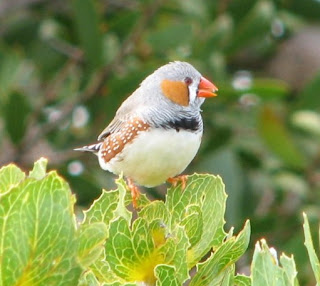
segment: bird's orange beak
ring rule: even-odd
[[[218,88],[211,82],[207,79],[203,77],[201,77],[200,82],[198,86],[198,97],[204,97],[204,98],[217,96],[216,92],[218,91]]]

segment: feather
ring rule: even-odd
[[[99,143],[94,144],[86,146],[84,146],[79,148],[73,149],[76,151],[87,152],[98,153],[103,143],[101,142]]]

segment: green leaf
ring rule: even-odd
[[[110,285],[114,285],[111,283],[115,283],[117,282],[121,283],[125,283],[125,280],[124,280],[119,277],[111,270],[110,266],[106,260],[105,259],[105,255],[106,254],[102,253],[101,257],[95,261],[91,266],[90,264],[90,268],[95,275],[98,279],[99,281],[103,281],[106,283],[110,283]]]
[[[6,130],[10,136],[11,140],[15,145],[19,144],[22,140],[26,130],[27,124],[27,120],[29,116],[31,110],[30,105],[27,99],[27,97],[19,92],[15,91],[10,94],[6,102],[3,107],[4,111],[3,109]]]
[[[186,235],[185,228],[178,225],[173,228],[175,229],[170,229],[167,224],[169,213],[165,207],[164,203],[160,201],[154,201],[148,205],[143,209],[139,213],[139,217],[143,218],[150,222],[149,228],[154,244],[155,249],[163,256],[163,263],[173,264],[177,270],[176,275],[177,279],[182,282],[186,280],[189,276],[187,263],[186,252],[190,244]]]
[[[95,276],[91,271],[86,271],[88,272],[83,273],[79,281],[78,286],[99,286],[101,285],[98,280],[97,280]]]
[[[252,286],[265,285],[275,285],[275,280],[280,278],[277,270],[277,262],[274,257],[271,253],[264,239],[256,243],[253,259],[251,266],[252,280]]]
[[[236,261],[242,256],[246,249],[247,249],[250,237],[250,224],[248,220],[243,229],[237,237],[231,237],[226,241],[204,262],[197,265],[198,270],[196,274],[191,281],[190,286],[211,285],[221,285],[222,281],[230,280],[230,275],[231,268]]]
[[[102,66],[103,63],[102,58],[102,37],[101,33],[99,29],[99,19],[98,15],[96,11],[95,2],[91,0],[73,0],[72,2],[73,6],[75,23],[75,27],[77,31],[81,45],[84,50],[87,61],[88,59],[89,67],[93,70]]]
[[[280,257],[280,262],[284,270],[286,278],[286,281],[288,281],[289,285],[295,285],[295,286],[299,285],[297,278],[297,272],[295,262],[293,256],[289,257],[287,256],[283,253]]]
[[[25,173],[20,170],[16,165],[12,164],[9,165],[1,168],[0,171],[0,198],[1,200],[1,195],[6,193],[8,192],[14,187],[24,180],[25,176]]]
[[[156,220],[149,222],[142,218],[135,219],[131,230],[127,221],[120,217],[110,224],[109,237],[106,244],[106,259],[110,266],[112,271],[122,279],[128,282],[137,281],[147,283],[154,283],[156,279],[155,274],[155,267],[160,264],[167,264],[174,265],[177,270],[176,275],[177,279],[182,283],[188,278],[188,271],[186,259],[186,253],[189,243],[183,228],[178,226],[174,232],[166,237],[164,232],[164,228],[160,220]]]
[[[155,220],[156,219],[160,219],[165,225],[168,223],[168,219],[170,215],[169,211],[167,210],[166,206],[163,201],[153,201],[145,207],[139,212],[139,217],[144,218],[149,221]]]
[[[103,283],[102,286],[140,286],[136,283],[127,283],[117,282],[113,282],[111,283]]]
[[[256,5],[255,5],[241,22],[237,26],[237,30],[235,31],[230,50],[230,52],[235,52],[236,50],[248,45],[254,41],[258,40],[263,35],[269,35],[271,23],[275,16],[275,8],[272,2],[268,1],[257,1]]]
[[[251,266],[251,270],[252,276],[251,275],[252,286],[269,285],[286,286],[290,285],[294,286],[298,284],[296,276],[295,264],[293,258],[289,258],[284,255],[280,256],[282,257],[280,261],[285,262],[283,267],[280,266],[274,249],[269,249],[268,245],[264,239],[262,240],[256,243],[255,249]]]
[[[318,92],[320,89],[320,72],[318,72],[312,80],[307,84],[299,95],[298,100],[297,107],[300,109],[308,109],[315,110],[313,109],[319,110],[319,105],[314,103],[318,103],[318,97],[319,93]]]
[[[305,243],[304,243],[307,249],[311,265],[313,271],[316,279],[317,285],[320,285],[320,266],[319,259],[315,251],[313,242],[310,229],[308,218],[306,214],[304,212],[303,214],[304,219],[303,230],[304,228]]]
[[[80,226],[80,233],[83,232],[87,235],[81,236],[80,234],[80,245],[87,242],[87,246],[84,248],[83,255],[80,254],[82,263],[89,265],[94,274],[102,281],[113,284],[111,283],[123,283],[126,281],[115,274],[110,267],[109,263],[106,261],[105,256],[101,252],[101,248],[105,240],[109,235],[109,231],[110,223],[120,218],[124,219],[127,223],[131,222],[132,213],[128,211],[126,207],[132,200],[131,196],[128,191],[127,186],[121,176],[116,182],[118,187],[116,190],[110,191],[103,191],[102,195],[93,203],[89,210],[85,211],[83,223]],[[138,201],[139,205],[146,204],[148,201],[145,196],[141,195]],[[97,229],[97,233],[89,235],[96,232],[90,230],[93,224]],[[89,251],[89,256],[85,255],[85,251]]]
[[[172,49],[179,45],[180,46],[190,41],[191,40],[190,36],[192,32],[190,24],[182,23],[177,24],[169,25],[157,31],[154,29],[150,35],[149,34],[148,41],[156,52],[162,53],[167,50]]]
[[[80,228],[79,237],[79,241],[78,258],[81,265],[85,267],[89,266],[97,260],[101,255],[104,249],[104,244],[106,239],[108,235],[108,229],[105,223],[101,222],[97,222],[82,227]]]
[[[140,218],[134,221],[132,231],[130,229],[127,221],[121,217],[110,224],[109,237],[106,244],[106,259],[109,263],[112,270],[120,277],[126,281],[130,282],[137,281],[143,281],[146,283],[153,283],[155,279],[153,273],[155,265],[162,263],[164,258],[163,258],[162,254],[157,251],[151,235],[148,222],[144,219]]]
[[[125,183],[123,179],[119,178],[116,182],[118,188],[113,191],[103,191],[101,195],[91,206],[88,210],[84,212],[84,219],[82,224],[85,225],[90,224],[96,222],[104,222],[108,227],[111,220],[118,217],[124,217],[127,221],[131,221],[132,213],[127,210],[126,205],[127,204],[126,199],[127,188]]]
[[[132,196],[131,198],[130,191],[128,194],[128,188],[125,182],[121,176],[116,180],[117,188],[118,186],[119,198],[119,202],[116,210],[115,211],[116,216],[120,216],[126,219],[128,222],[131,221],[132,217],[132,213],[131,212],[127,210],[126,206],[132,201]],[[142,195],[140,196],[138,201],[138,205],[139,205],[141,198],[140,197],[143,197]]]
[[[103,190],[103,191],[99,198],[93,202],[93,203],[88,210],[84,211],[84,219],[82,223],[82,225],[88,225],[97,222],[103,222],[107,225],[109,225],[110,221],[114,218],[116,217],[115,212],[118,206],[119,200],[119,194],[118,190],[110,191]]]
[[[176,270],[174,266],[166,265],[158,265],[155,270],[155,275],[157,279],[156,286],[180,286],[181,284],[178,280],[176,276]]]
[[[227,14],[222,14],[215,19],[206,30],[205,32],[207,33],[208,37],[206,43],[207,44],[203,47],[209,52],[213,47],[216,48],[221,48],[225,47],[232,37],[232,36],[234,29],[234,25],[233,20],[231,16]]]
[[[0,103],[2,106],[3,102],[3,98],[7,99],[5,95],[9,95],[11,89],[15,86],[17,82],[17,78],[22,65],[23,61],[21,57],[18,53],[14,53],[11,49],[5,51],[5,56],[0,62],[1,67],[0,72]]]
[[[235,276],[234,281],[234,285],[241,286],[251,286],[251,278],[247,276],[239,274]]]
[[[205,171],[215,174],[219,174],[224,180],[225,187],[228,192],[228,202],[226,212],[226,219],[230,226],[239,223],[239,217],[241,217],[241,206],[243,198],[244,181],[242,168],[238,158],[233,148],[229,146],[221,147],[215,152],[211,152],[205,156],[198,166],[199,169]]]
[[[39,160],[35,162],[34,166],[32,171],[29,172],[29,177],[32,178],[39,180],[41,180],[46,174],[47,165],[48,161],[46,158],[40,158]]]
[[[0,282],[4,285],[72,285],[76,284],[80,275],[81,271],[76,259],[77,249],[77,244],[75,232],[75,223],[73,211],[73,207],[74,199],[68,186],[55,172],[51,172],[41,180],[37,180],[31,177],[26,179],[1,197],[0,214],[0,228],[1,232],[0,241]]]
[[[190,245],[188,238],[183,227],[178,226],[173,233],[168,235],[169,237],[167,242],[162,248],[162,250],[165,250],[166,256],[165,263],[167,264],[174,265],[176,270],[176,276],[178,280],[181,284],[186,281],[189,277],[187,259],[187,250]]]
[[[229,266],[225,267],[223,271],[219,272],[214,278],[213,280],[211,276],[211,281],[207,278],[206,274],[202,276],[203,282],[200,280],[193,280],[192,278],[190,285],[201,285],[220,286],[228,286],[235,285],[233,281],[234,281],[234,276],[235,266],[236,265],[232,264]],[[195,281],[197,282],[192,282]]]
[[[203,233],[203,219],[201,210],[199,206],[197,205],[188,205],[186,209],[185,216],[182,220],[180,224],[185,227],[185,230],[189,239],[191,246],[193,246],[198,242],[200,241],[202,233]]]
[[[153,237],[158,237],[158,241],[163,241],[165,237],[169,237],[163,249],[172,241],[171,236],[176,236],[175,244],[181,240],[181,245],[188,248],[188,252],[187,256],[188,266],[184,266],[183,251],[183,247],[177,247],[176,251],[173,251],[174,246],[168,248],[173,254],[177,251],[182,253],[175,255],[181,260],[166,259],[165,262],[176,265],[177,277],[182,269],[186,274],[177,279],[183,282],[188,276],[186,271],[196,263],[212,248],[217,249],[221,244],[225,236],[225,232],[223,231],[225,206],[226,196],[224,192],[224,187],[220,178],[209,175],[200,175],[196,174],[187,178],[187,184],[184,190],[181,190],[181,186],[169,188],[165,205],[160,201],[153,202],[140,211],[139,216],[148,220],[153,219],[159,219],[163,224],[163,228]],[[183,233],[186,232],[188,240],[183,241]],[[184,232],[180,231],[182,225]]]
[[[83,274],[79,282],[78,286],[139,286],[135,283],[128,283],[116,281],[112,282],[100,283],[93,272],[89,271]]]
[[[109,191],[104,190],[100,197],[94,202],[88,210],[84,212],[84,219],[79,230],[79,260],[83,266],[89,266],[95,262],[101,255],[104,248],[104,244],[108,236],[108,231],[110,226],[110,222],[115,219],[120,217],[125,218],[126,221],[131,221],[132,213],[126,209],[126,196],[127,192],[125,183],[121,177],[116,182],[118,186],[117,190]],[[113,281],[109,279],[105,281]],[[109,265],[107,265],[108,269]]]
[[[303,168],[306,164],[305,159],[300,151],[296,146],[283,122],[275,112],[269,107],[265,106],[262,111],[258,120],[258,130],[260,133],[260,135],[269,148],[281,159],[287,164],[291,167],[296,168]]]
[[[200,220],[195,220],[191,223],[198,223],[197,228],[203,230],[200,239],[196,238],[192,242],[198,241],[188,250],[188,264],[190,268],[197,263],[211,248],[215,249],[220,246],[225,236],[225,232],[223,231],[226,196],[221,178],[210,175],[203,175],[195,174],[188,177],[186,188],[182,192],[181,187],[173,187],[168,190],[166,201],[166,205],[169,212],[172,215],[169,224],[169,229],[174,229],[174,226],[181,223],[188,214],[191,205],[194,211],[197,207],[197,212],[201,212],[202,221],[200,224]],[[189,229],[189,236],[191,233]]]
[[[223,273],[220,274],[221,278],[220,280],[217,276],[214,280],[215,280],[212,285],[220,286],[233,286],[234,284],[234,278],[235,266],[233,263],[232,265],[225,269]],[[215,282],[216,281],[218,282]]]
[[[275,79],[263,78],[255,78],[252,86],[250,89],[246,90],[246,93],[252,93],[257,95],[265,101],[267,100],[276,99],[282,98],[288,95],[290,88],[288,84],[287,84],[283,81]]]

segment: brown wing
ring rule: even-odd
[[[100,141],[104,139],[110,135],[111,134],[120,131],[123,127],[131,118],[136,117],[134,113],[133,114],[132,106],[136,107],[135,106],[131,101],[132,101],[133,95],[132,95],[124,101],[119,108],[114,118],[110,123],[101,133],[98,137],[98,141]]]
[[[121,120],[115,118],[100,134],[98,137],[98,141],[101,141],[107,137],[112,133],[114,133],[122,129],[122,125],[123,127],[125,125],[125,121]]]
[[[101,148],[101,155],[105,163],[109,162],[113,158],[122,151],[126,144],[130,144],[131,141],[141,132],[147,132],[150,126],[149,124],[138,118],[134,118],[122,124],[119,130],[120,124],[116,132],[111,132],[107,130],[104,134],[104,132],[98,137],[104,139]]]

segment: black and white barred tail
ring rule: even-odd
[[[99,142],[101,143],[91,144],[93,145],[84,146],[79,148],[73,149],[76,151],[87,152],[98,153],[102,146],[103,142]]]

